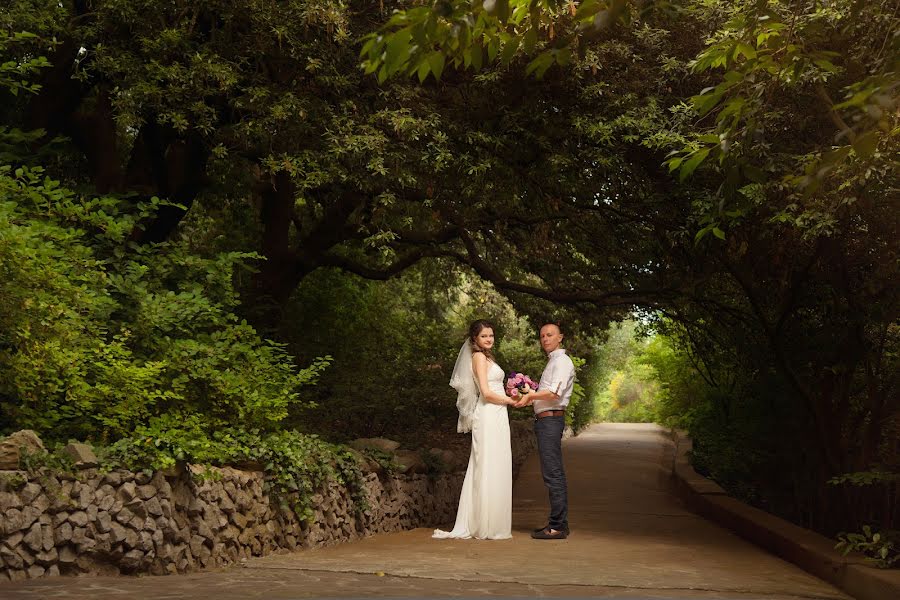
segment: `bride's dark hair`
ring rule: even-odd
[[[483,329],[488,328],[495,330],[494,324],[486,320],[476,320],[470,324],[468,332],[468,338],[473,352],[481,352],[491,361],[495,362],[493,354],[490,349],[484,349],[477,345],[476,339]]]

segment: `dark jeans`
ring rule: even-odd
[[[549,492],[550,508],[550,514],[548,522],[549,527],[556,530],[568,529],[568,512],[567,483],[563,465],[561,442],[565,424],[564,416],[553,416],[536,420],[534,426],[537,442],[543,480]]]

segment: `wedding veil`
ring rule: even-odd
[[[472,351],[470,342],[467,337],[461,348],[450,379],[449,385],[458,391],[458,396],[456,405],[459,413],[457,428],[458,433],[465,433],[471,431],[473,423],[474,413],[478,403],[479,392],[472,365]]]

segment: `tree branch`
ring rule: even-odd
[[[575,304],[588,303],[600,306],[625,306],[639,304],[654,306],[658,304],[660,296],[677,292],[677,290],[664,288],[618,290],[603,292],[591,290],[567,291],[552,290],[511,281],[481,257],[475,244],[468,232],[462,231],[460,237],[467,251],[464,261],[481,277],[503,290],[523,293],[554,302],[565,304]]]
[[[817,93],[827,105],[829,113],[831,119],[841,132],[847,136],[851,143],[855,142],[856,138],[856,135],[852,128],[846,123],[834,107],[834,103],[825,89],[820,83],[816,87]]]
[[[411,252],[400,258],[390,265],[380,269],[361,264],[349,258],[332,253],[323,254],[320,259],[321,266],[329,266],[339,268],[369,280],[388,280],[427,257],[450,256],[459,257],[451,252],[444,251],[437,249],[423,249]]]

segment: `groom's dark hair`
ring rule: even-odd
[[[562,322],[560,320],[544,319],[538,329],[539,332],[544,327],[548,325],[555,325],[559,329],[561,334],[565,335],[565,333]]]

